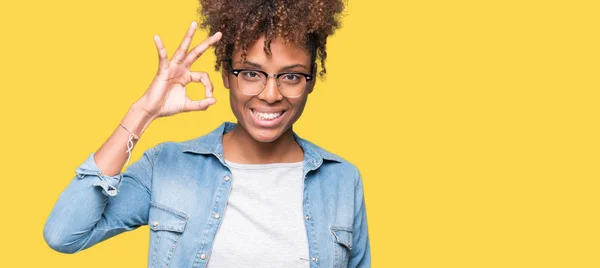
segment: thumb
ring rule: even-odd
[[[184,111],[188,112],[191,111],[203,111],[207,110],[210,106],[216,103],[216,99],[211,97],[200,100],[188,101],[184,107]]]

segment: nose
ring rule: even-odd
[[[283,96],[280,92],[277,84],[277,80],[276,77],[267,77],[265,87],[262,92],[258,95],[258,98],[268,103],[275,103],[275,102],[283,100]]]

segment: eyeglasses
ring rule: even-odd
[[[269,74],[261,70],[249,69],[231,69],[230,72],[236,77],[237,87],[238,91],[246,95],[258,95],[263,91],[266,86],[268,78],[273,77],[276,79],[278,89],[282,95],[288,98],[293,98],[300,97],[306,89],[309,82],[313,79],[312,75],[298,72],[285,72],[274,74]]]

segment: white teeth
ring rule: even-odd
[[[261,119],[266,120],[271,120],[277,118],[283,114],[283,112],[275,113],[262,113],[252,110],[253,114]]]

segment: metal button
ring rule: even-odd
[[[156,221],[154,221],[153,224],[154,227],[158,226],[159,223]]]
[[[312,261],[316,263],[318,260],[315,256],[314,258],[313,256]]]
[[[214,216],[217,220],[218,219],[220,218],[220,215],[217,213],[215,213]]]
[[[311,216],[310,218],[310,215],[307,215],[305,216],[306,220],[310,220]]]
[[[230,180],[230,176],[225,176],[224,179],[225,181],[229,181]]]
[[[206,256],[203,252],[200,256],[200,257],[202,260],[206,259]]]

